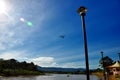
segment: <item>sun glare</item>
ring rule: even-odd
[[[6,7],[4,2],[2,1],[0,1],[0,13],[5,13]]]

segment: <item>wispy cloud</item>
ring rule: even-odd
[[[28,1],[19,2],[21,3],[18,3],[22,5],[17,5],[14,3],[9,2],[9,0],[8,1],[8,3],[11,3],[11,5],[10,4],[7,6],[11,6],[11,12],[10,11],[5,14],[0,14],[0,49],[3,50],[9,49],[13,47],[17,47],[18,46],[23,45],[25,40],[27,41],[34,33],[36,31],[39,29],[40,32],[40,28],[42,28],[43,21],[47,20],[54,14],[50,13],[53,11],[48,10],[44,11],[45,5],[45,1],[40,1],[40,3],[39,3],[36,1],[28,2]],[[27,23],[25,22],[21,22],[20,19],[21,17],[25,19],[27,21],[31,21],[33,23],[33,27],[28,27]],[[35,6],[30,6],[28,5],[32,3],[34,5],[35,3]],[[35,7],[39,7],[39,11],[37,8]],[[24,4],[22,3],[24,2]],[[31,11],[32,10],[34,11]],[[41,34],[42,36],[42,33]]]
[[[15,27],[18,25],[13,25],[12,22],[13,24],[13,20],[9,19],[9,18],[8,16],[6,20],[6,17],[2,17],[4,18],[3,21],[4,19],[4,24],[2,20],[0,22],[1,22],[0,27],[0,48],[1,50],[5,50],[13,47],[18,45],[22,44],[23,41],[25,36],[22,34],[21,33],[22,30],[24,34],[25,32],[24,33],[25,30],[21,27]],[[2,16],[4,15],[0,15],[0,17]]]
[[[83,68],[86,66],[84,64],[86,63],[83,61],[76,62],[72,62],[60,63],[62,64],[57,63],[56,58],[52,57],[39,57],[37,58],[32,59],[28,62],[33,62],[38,65],[44,67],[57,67],[70,68]]]
[[[55,59],[52,57],[39,57],[37,58],[31,59],[30,62],[34,62],[36,64],[40,66],[47,67],[53,67],[57,65]]]
[[[10,51],[8,52],[4,52],[0,54],[0,58],[7,59],[12,59],[13,58],[17,60],[24,60],[27,56],[25,51]]]
[[[59,57],[57,60],[58,62],[62,62],[67,61],[68,62],[72,60],[77,60],[75,59],[80,60],[81,60],[85,59],[84,54],[78,55],[73,55],[75,54],[72,55],[63,57]]]
[[[80,61],[78,62],[68,62],[61,65],[60,66],[60,67],[69,68],[85,68],[85,62],[84,61]]]
[[[68,57],[65,58],[65,57],[61,59],[48,56],[46,57],[34,57],[34,58],[30,55],[32,54],[26,54],[29,52],[25,51],[11,51],[7,52],[4,52],[0,54],[0,58],[6,59],[5,60],[14,58],[15,59],[19,61],[22,61],[33,62],[37,65],[44,67],[57,67],[72,68],[85,68],[85,61],[84,60],[76,61],[77,62],[70,61],[73,59],[78,58],[80,58],[76,56]],[[95,68],[97,66],[99,66],[94,64],[95,62],[96,64],[96,62],[94,59],[91,64],[91,61],[90,64],[90,68]],[[64,63],[59,63],[59,62],[63,62]],[[94,63],[93,62],[94,61]]]

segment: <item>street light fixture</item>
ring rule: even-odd
[[[78,10],[77,12],[80,13],[81,16],[87,12],[87,8],[86,8],[83,6],[81,6]]]
[[[89,70],[89,66],[88,53],[87,43],[86,30],[85,25],[85,21],[84,17],[86,12],[87,12],[87,8],[86,8],[83,6],[81,6],[78,10],[77,12],[81,15],[82,23],[83,32],[84,38],[84,43],[85,53],[86,67],[86,74],[87,80],[90,80]]]
[[[105,52],[101,51],[100,54],[101,52],[102,60],[103,58],[103,53]]]

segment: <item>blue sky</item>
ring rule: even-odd
[[[81,18],[79,14],[77,13],[77,9],[81,6],[85,6],[89,9],[88,10],[85,17],[86,24],[87,38],[88,45],[89,63],[90,68],[98,68],[99,66],[99,61],[101,57],[100,52],[102,51],[104,52],[104,56],[108,56],[114,60],[118,60],[118,54],[120,51],[120,35],[119,37],[120,31],[120,15],[119,17],[120,11],[120,1],[118,0],[111,0],[107,1],[103,0],[98,1],[94,0],[90,1],[80,0],[2,0],[0,1],[5,3],[5,8],[4,12],[0,11],[0,58],[7,59],[15,58],[16,59],[20,61],[34,62],[36,64],[45,67],[59,67],[80,68],[85,68],[85,63],[83,34],[82,29]],[[65,35],[65,38],[63,39],[59,37],[61,35]],[[30,26],[26,23],[31,22],[32,22],[32,26]]]

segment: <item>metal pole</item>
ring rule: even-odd
[[[82,25],[84,38],[84,44],[85,54],[86,66],[86,74],[87,80],[90,80],[89,69],[89,63],[88,54],[87,41],[86,33],[85,22],[85,18],[84,20],[85,13],[82,13],[81,15]]]
[[[103,66],[103,70],[104,80],[106,80],[105,70],[103,57],[103,52],[101,50],[102,62]]]

